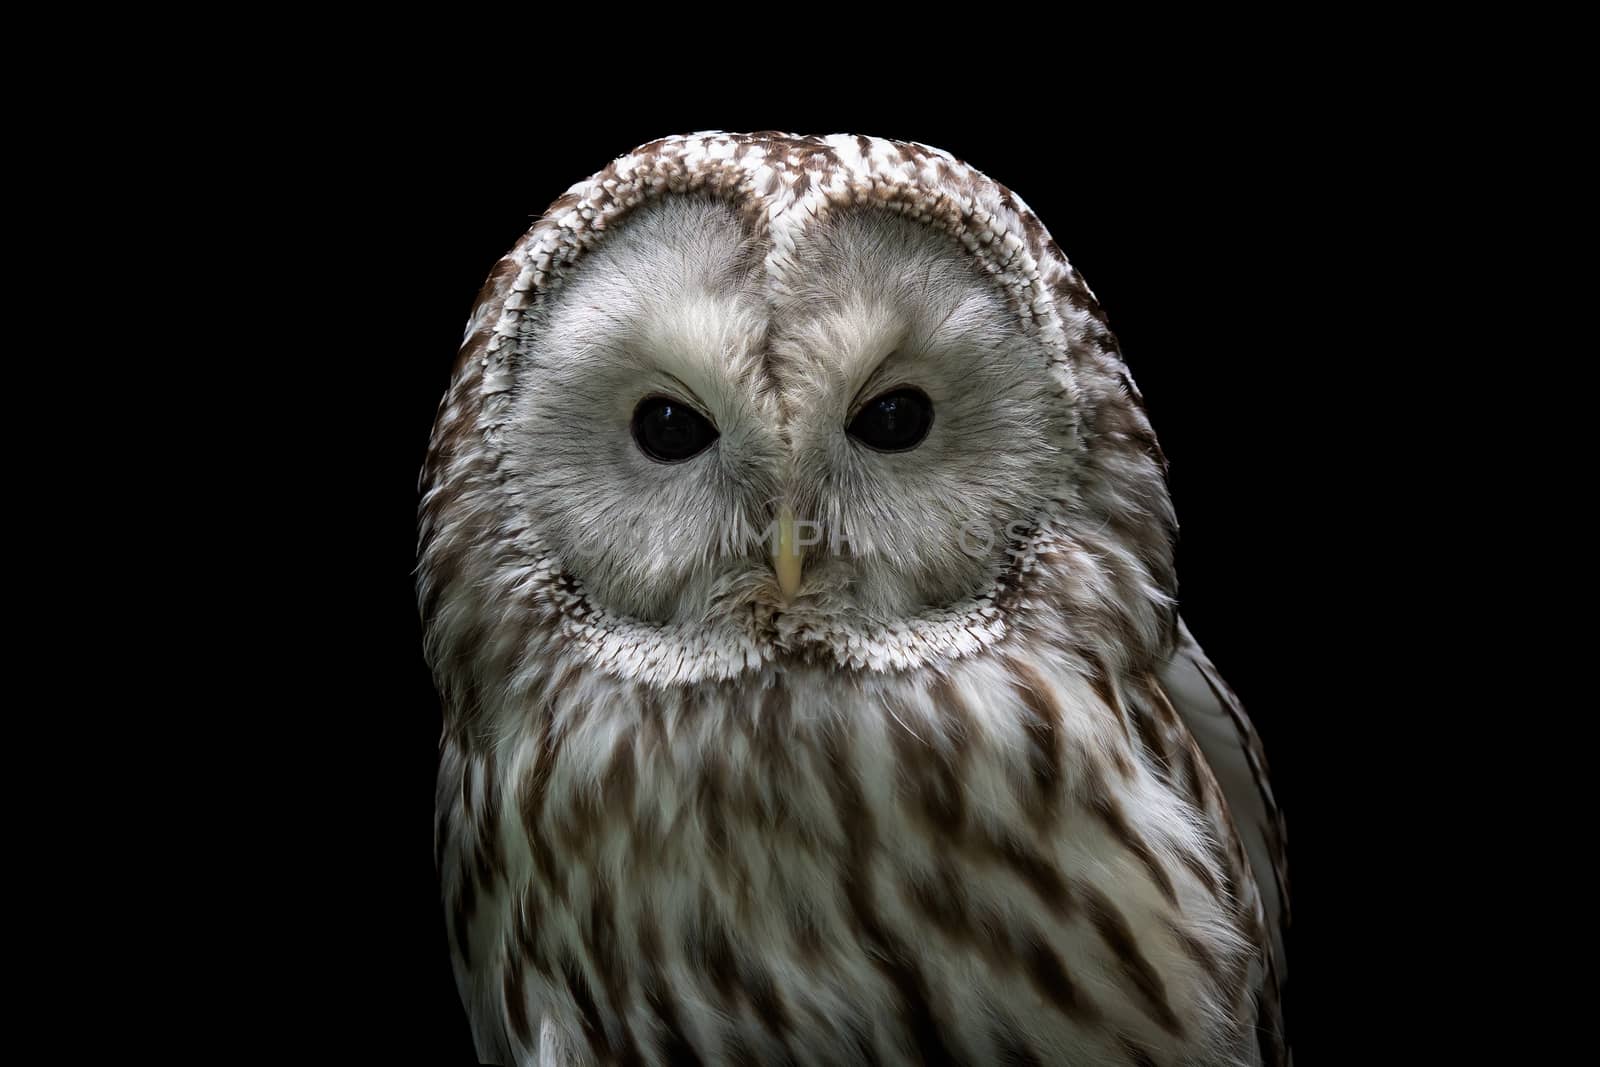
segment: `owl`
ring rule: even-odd
[[[444,708],[435,839],[455,976],[481,1058],[516,1065],[1232,1065],[1288,1062],[1280,1008],[1288,909],[1282,829],[1256,732],[1176,612],[1173,517],[1162,452],[1097,300],[1024,201],[1006,188],[933,147],[860,136],[704,133],[649,142],[568,190],[494,268],[474,307],[421,477],[418,593],[427,655]]]

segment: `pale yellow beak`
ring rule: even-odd
[[[802,573],[801,547],[796,543],[796,525],[792,509],[786,504],[781,508],[778,520],[778,537],[773,552],[773,561],[781,592],[786,601],[792,599],[800,586]]]

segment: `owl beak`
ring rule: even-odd
[[[781,508],[778,520],[778,534],[773,550],[773,561],[781,592],[786,601],[792,599],[800,586],[802,571],[802,560],[801,549],[797,542],[795,518],[792,509],[786,504]]]

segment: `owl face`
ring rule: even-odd
[[[512,485],[527,524],[539,529],[554,555],[602,610],[645,623],[705,626],[738,619],[754,641],[776,640],[775,619],[789,641],[820,628],[882,628],[983,595],[1011,563],[1010,553],[1046,501],[1072,428],[1039,340],[1023,329],[1002,290],[955,239],[913,219],[864,207],[835,213],[794,241],[781,287],[770,284],[770,245],[732,205],[709,196],[665,197],[639,208],[600,242],[525,323],[508,444]]]
[[[476,306],[424,468],[419,593],[434,662],[457,659],[484,679],[554,661],[654,685],[727,678],[795,656],[849,669],[905,669],[971,654],[1031,625],[1053,640],[1096,642],[1113,659],[1172,639],[1172,516],[1156,440],[1097,304],[1037,219],[1015,195],[941,151],[866,137],[705,134],[654,141],[619,159],[560,199],[494,270]]]

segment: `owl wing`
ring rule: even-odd
[[[1180,619],[1176,649],[1156,674],[1162,688],[1200,748],[1227,801],[1232,820],[1246,850],[1258,889],[1271,941],[1278,985],[1282,987],[1286,973],[1284,939],[1289,920],[1289,905],[1285,826],[1269,783],[1266,757],[1262,743],[1239,701]]]

